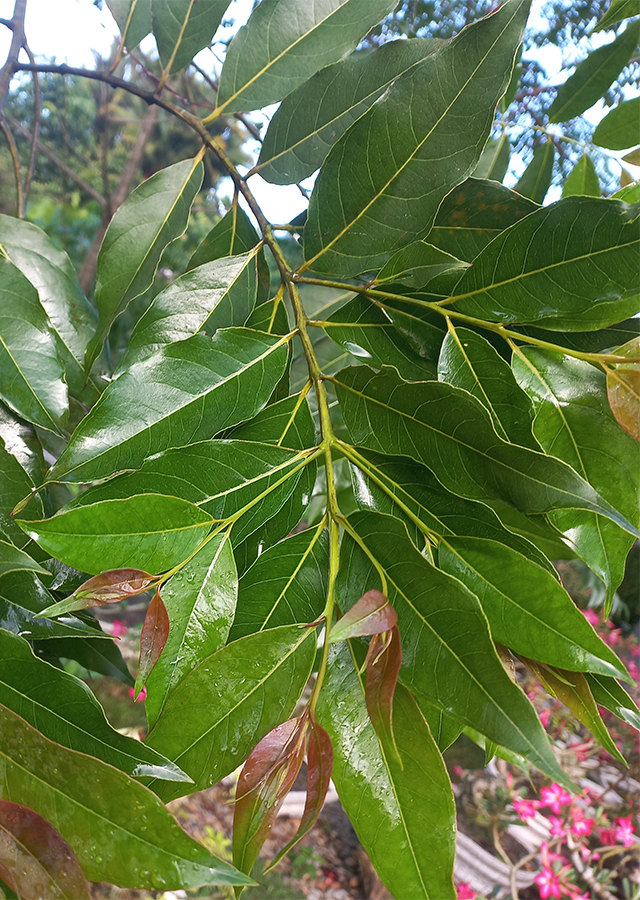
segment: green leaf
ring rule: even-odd
[[[384,456],[368,450],[358,449],[358,453],[367,471],[352,465],[355,497],[359,507],[393,515],[403,520],[411,535],[415,520],[401,513],[401,509],[409,510],[429,529],[437,534],[480,537],[497,541],[530,558],[555,575],[554,567],[533,544],[505,528],[494,511],[482,504],[463,499],[447,491],[426,467],[408,458]],[[416,529],[414,543],[420,548],[424,543],[424,534]]]
[[[68,415],[68,397],[55,339],[46,313],[40,303],[37,291],[16,265],[0,254],[0,398],[21,417],[59,435]]]
[[[238,605],[230,636],[231,641],[268,628],[285,625],[310,623],[316,620],[323,611],[327,590],[328,556],[328,537],[323,521],[319,526],[303,531],[277,543],[262,553],[240,579],[238,593]]]
[[[638,414],[640,409],[640,370],[637,363],[619,363],[607,369],[607,392],[609,405],[619,425],[640,443],[640,419]],[[616,354],[625,357],[637,358],[640,354],[640,338],[636,337],[617,349]]]
[[[563,198],[568,196],[581,195],[600,198],[602,194],[600,183],[591,157],[585,153],[580,158],[571,171],[564,184],[562,194]]]
[[[490,138],[484,148],[473,174],[473,178],[492,180],[498,182],[502,181],[508,169],[510,157],[510,143],[505,129],[498,138]]]
[[[446,536],[439,546],[439,563],[442,569],[462,581],[478,598],[487,617],[494,640],[525,656],[562,668],[580,672],[588,671],[628,679],[626,671],[616,655],[599,637],[575,605],[561,584],[548,572],[512,549],[493,540],[471,537],[459,538]]]
[[[438,366],[438,379],[466,390],[478,399],[490,413],[497,433],[503,440],[536,450],[541,449],[532,434],[533,414],[532,403],[516,381],[511,368],[484,337],[465,328],[451,328],[443,343]]]
[[[286,97],[273,117],[265,134],[258,162],[254,168],[268,183],[289,184],[304,180],[320,167],[330,149],[354,121],[367,111],[397,77],[428,55],[436,51],[444,42],[434,39],[419,38],[390,42],[368,53],[359,52],[319,71]]]
[[[277,102],[312,76],[316,71],[336,62],[353,50],[370,29],[393,10],[395,3],[391,0],[316,0],[302,5],[295,0],[267,0],[254,9],[247,24],[240,29],[229,46],[220,76],[217,111],[229,113],[239,110],[249,111]]]
[[[244,329],[225,329],[217,332],[212,339],[200,334],[160,349],[148,359],[133,365],[111,384],[91,411],[76,429],[70,442],[51,470],[49,480],[84,482],[111,476],[115,471],[139,467],[149,457],[170,448],[208,439],[224,429],[250,418],[266,403],[283,373],[287,358],[287,348],[283,339]]]
[[[433,278],[442,273],[456,271],[461,275],[466,265],[461,261],[425,241],[419,241],[407,245],[396,253],[382,269],[376,279],[376,284],[382,284],[387,281],[398,282],[414,289],[424,288]]]
[[[575,71],[559,89],[548,113],[550,123],[565,122],[582,114],[599,100],[618,77],[635,51],[640,37],[640,22],[633,22],[613,41],[592,51],[577,67]]]
[[[152,284],[160,258],[166,246],[183,232],[187,223],[191,206],[202,184],[204,165],[197,159],[182,161],[160,171],[141,183],[116,212],[108,228],[98,256],[97,269],[96,302],[99,314],[98,328],[87,349],[84,367],[88,373],[101,350],[113,321],[133,299],[140,295]]]
[[[640,732],[640,712],[636,704],[624,688],[613,678],[605,676],[587,673],[586,678],[594,699],[597,704],[609,710]]]
[[[479,255],[457,284],[454,294],[447,302],[463,313],[480,318],[507,323],[543,322],[545,327],[554,331],[576,331],[596,329],[618,322],[640,310],[640,293],[637,276],[640,263],[640,233],[638,227],[638,210],[618,201],[580,197],[568,197],[535,212],[500,235]]]
[[[527,348],[514,357],[514,372],[521,385],[530,395],[536,408],[534,432],[545,450],[568,463],[596,490],[633,522],[639,522],[638,498],[640,487],[640,445],[618,426],[609,408],[604,373],[585,362],[543,350]],[[573,510],[552,513],[551,520],[561,531],[565,532],[576,552],[605,583],[608,605],[624,576],[626,558],[634,539],[609,520],[589,512]]]
[[[156,796],[145,787],[111,766],[89,756],[60,746],[41,735],[16,714],[0,705],[0,776],[3,790],[47,819],[72,847],[88,879],[95,881],[107,880],[123,886],[165,890],[212,884],[247,884],[248,880],[227,863],[213,856],[184,832]]]
[[[561,343],[564,348],[590,353],[616,350],[623,344],[637,337],[640,333],[640,318],[630,318],[620,323],[600,330],[580,332],[566,332],[562,334]],[[524,334],[532,336],[542,340],[548,341],[549,335],[545,329],[528,326],[516,329]]]
[[[403,765],[386,755],[369,720],[364,700],[364,688],[348,646],[331,648],[327,675],[318,703],[318,720],[329,734],[334,751],[333,778],[342,804],[379,876],[396,898],[455,898],[452,876],[455,839],[455,807],[444,763],[425,720],[409,692],[400,686],[396,690],[394,705],[394,733]]]
[[[48,317],[50,326],[57,340],[66,380],[71,391],[77,396],[84,391],[86,380],[83,367],[84,354],[88,343],[95,332],[97,323],[96,311],[85,297],[70,259],[64,251],[57,248],[45,232],[31,223],[13,217],[0,215],[0,244],[9,259],[22,273],[38,291],[40,302]]]
[[[236,196],[229,210],[212,229],[202,241],[190,259],[188,269],[191,270],[204,264],[224,257],[235,256],[251,251],[259,243],[260,238],[247,215],[239,204]]]
[[[411,381],[423,381],[435,377],[434,366],[421,358],[400,336],[386,314],[363,296],[356,296],[329,317],[325,330],[329,337],[339,346],[356,358],[366,360],[369,366],[379,369],[385,365],[394,366],[405,379]]]
[[[172,73],[177,72],[189,65],[196,54],[210,44],[226,10],[230,0],[207,0],[203,3],[196,0],[151,0],[152,24],[162,67]]]
[[[26,553],[16,547],[11,543],[0,540],[0,578],[12,572],[27,571],[31,571],[37,574],[51,577],[51,573],[42,567]]]
[[[625,150],[635,146],[640,142],[638,138],[640,131],[640,96],[620,103],[605,116],[598,125],[592,137],[592,142],[598,146],[613,150]]]
[[[146,681],[147,695],[145,704],[150,729],[155,724],[170,693],[182,679],[203,660],[225,645],[234,618],[238,586],[234,559],[228,535],[222,533],[207,543],[187,565],[166,582],[162,589],[162,595],[170,620],[170,632],[163,652]]]
[[[165,345],[186,339],[201,331],[212,336],[218,328],[244,325],[254,307],[256,296],[256,251],[244,255],[220,259],[203,265],[183,275],[157,295],[135,326],[119,369],[127,369],[132,363],[143,361]]]
[[[44,897],[59,900],[90,900],[89,888],[77,859],[69,846],[48,822],[32,810],[11,801],[0,800],[0,839],[3,849],[0,865],[0,873],[21,897]],[[9,896],[17,897],[12,890]]]
[[[342,275],[353,275],[381,267],[398,248],[428,234],[443,197],[473,171],[490,130],[496,104],[506,88],[529,8],[527,0],[510,0],[497,11],[465,29],[447,45],[398,78],[373,107],[354,124],[329,153],[315,184],[304,234],[305,268]]]
[[[315,424],[307,401],[298,394],[284,399],[265,408],[250,420],[238,426],[232,433],[234,439],[268,443],[297,450],[308,448],[316,445]]]
[[[535,148],[532,159],[514,188],[515,191],[537,203],[542,203],[551,185],[554,164],[555,152],[554,145],[550,139]]]
[[[107,4],[119,27],[125,46],[130,50],[134,49],[151,30],[151,0],[107,0]]]
[[[110,726],[100,705],[88,687],[77,678],[36,657],[25,640],[0,629],[0,703],[20,716],[46,737],[74,750],[93,756],[133,777],[151,777],[182,782],[190,780],[177,766],[143,743],[121,734]]]
[[[175,761],[196,782],[189,791],[211,787],[242,763],[259,740],[291,715],[310,674],[316,650],[315,631],[301,628],[296,625],[267,630],[235,641],[204,660],[187,674],[169,696],[162,713],[148,737],[148,744]],[[153,787],[165,801],[186,793],[179,785],[157,784]]]
[[[109,500],[60,512],[51,518],[34,522],[19,521],[20,526],[49,553],[71,566],[96,575],[109,569],[135,568],[156,573],[164,571],[181,562],[192,553],[210,530],[212,523],[211,516],[193,504],[175,497],[147,494],[120,500]]]
[[[32,492],[34,484],[30,476],[21,463],[20,459],[28,465],[29,446],[21,441],[20,432],[9,427],[4,433],[4,439],[0,433],[0,533],[9,538],[17,547],[24,548],[29,542],[16,524],[12,512],[16,505]],[[40,495],[34,494],[24,510],[24,514],[38,517],[45,515]],[[19,458],[6,448],[15,448],[16,453],[20,454]],[[43,474],[35,472],[40,484]]]
[[[607,12],[594,29],[595,32],[608,29],[613,25],[627,18],[640,14],[640,5],[638,0],[612,0]]]
[[[462,260],[470,262],[501,232],[537,209],[538,205],[501,185],[469,177],[445,197],[437,213],[434,226],[427,236],[428,242]]]
[[[369,588],[380,584],[380,577],[368,554],[378,563],[387,578],[388,596],[397,611],[403,658],[400,680],[419,697],[436,704],[445,712],[472,726],[497,743],[521,754],[551,777],[567,781],[556,761],[535,711],[519,687],[511,682],[496,653],[485,617],[476,597],[457,580],[432,566],[411,543],[403,524],[394,518],[366,511],[351,514],[348,520],[367,550],[367,556],[351,537],[343,540],[342,561],[338,581],[338,599],[342,609]]]
[[[34,649],[40,657],[51,660],[58,666],[60,658],[75,660],[90,671],[116,678],[129,686],[134,686],[134,680],[118,647],[114,640],[99,640],[91,638],[75,639],[71,640],[65,637],[35,643]],[[105,637],[99,630],[96,636]]]
[[[596,511],[615,521],[632,534],[639,534],[638,529],[608,503],[570,467],[555,458],[504,442],[496,434],[489,415],[478,401],[465,391],[441,382],[405,383],[388,368],[377,376],[365,367],[350,367],[341,371],[335,379],[338,398],[353,442],[383,453],[409,456],[428,466],[447,489],[465,498],[480,501],[500,499],[523,512],[533,514],[560,508],[576,508]]]

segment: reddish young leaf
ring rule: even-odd
[[[275,867],[280,860],[305,836],[315,823],[322,809],[329,786],[333,764],[333,750],[328,733],[316,722],[315,717],[311,713],[307,747],[307,794],[304,811],[297,832],[290,842],[280,851],[265,872]]]
[[[89,888],[75,854],[59,833],[41,816],[28,808],[12,802],[0,800],[0,878],[23,900],[89,900]]]
[[[147,590],[157,577],[141,570],[125,568],[107,571],[90,578],[81,585],[67,598],[43,610],[38,616],[45,617],[57,616],[69,612],[121,601],[123,599],[142,593]]]
[[[386,596],[377,590],[369,590],[356,602],[346,614],[339,619],[330,632],[329,642],[334,643],[351,638],[379,634],[392,629],[397,621],[397,614]]]
[[[169,636],[170,622],[167,610],[158,589],[149,605],[140,636],[140,654],[139,667],[134,690],[136,698],[144,686],[149,675],[160,656]]]
[[[370,720],[380,740],[384,752],[393,756],[402,765],[394,737],[392,724],[393,698],[402,661],[402,655],[399,629],[397,625],[384,635],[374,635],[371,640],[366,660],[366,677],[365,698]]]
[[[607,391],[609,404],[614,415],[620,426],[640,442],[640,364],[631,362],[627,364],[619,364],[607,371]],[[640,336],[630,341],[615,351],[617,355],[633,357],[640,357]]]
[[[246,761],[237,783],[233,831],[233,864],[241,871],[249,874],[258,855],[275,822],[278,812],[300,769],[304,756],[309,717],[304,713],[298,718],[289,720],[274,729],[258,743]]]

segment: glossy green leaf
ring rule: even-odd
[[[203,265],[181,276],[157,296],[136,324],[126,349],[120,368],[125,369],[134,362],[140,362],[165,345],[186,339],[201,331],[211,336],[219,328],[244,325],[254,307],[256,295],[256,270],[255,251],[245,255],[220,259]]]
[[[86,347],[96,330],[97,320],[96,311],[84,296],[74,268],[66,253],[56,247],[46,233],[31,223],[8,216],[0,215],[0,245],[10,260],[25,276],[37,290],[41,304],[49,319],[50,326],[56,336],[67,383],[70,389],[76,396],[84,391],[86,379],[82,368]]]
[[[425,240],[463,261],[471,262],[499,233],[537,209],[537,204],[497,183],[468,178],[445,197],[437,213],[434,225]]]
[[[251,251],[260,241],[259,236],[247,215],[239,204],[236,196],[230,209],[212,229],[202,241],[190,259],[188,269],[191,270],[204,264],[225,257],[240,255]]]
[[[640,6],[637,0],[612,0],[607,12],[597,25],[594,31],[599,31],[608,29],[613,25],[627,18],[640,14]]]
[[[640,22],[633,22],[613,41],[592,51],[577,67],[575,71],[559,89],[548,113],[550,123],[565,122],[580,115],[596,103],[604,94],[621,73],[636,49],[640,35]]]
[[[286,538],[263,552],[240,579],[238,591],[238,606],[230,636],[232,640],[269,628],[297,623],[302,624],[314,622],[321,614],[326,600],[328,564],[328,544],[326,528],[322,524]]]
[[[609,710],[640,732],[640,711],[626,690],[613,678],[587,673],[586,678],[595,701],[599,705]]]
[[[156,796],[146,788],[115,768],[89,756],[63,747],[45,738],[12,711],[0,705],[0,781],[6,794],[35,810],[52,824],[73,849],[88,879],[98,881],[107,880],[123,886],[171,889],[208,884],[245,884],[248,880],[227,863],[213,856],[184,832]]]
[[[394,704],[394,730],[403,767],[385,754],[369,720],[364,700],[364,687],[348,647],[342,646],[331,649],[327,676],[318,704],[318,720],[330,735],[334,751],[333,779],[345,810],[381,879],[396,897],[443,899],[456,897],[452,879],[455,835],[455,808],[446,769],[425,720],[409,692],[398,686]]]
[[[496,238],[476,259],[457,284],[455,292],[447,303],[455,303],[455,308],[471,316],[506,323],[543,322],[545,327],[555,331],[574,331],[596,329],[618,322],[640,310],[640,293],[637,276],[640,260],[640,231],[638,227],[638,210],[618,201],[580,197],[568,197],[535,212]]]
[[[589,353],[616,350],[620,345],[638,337],[640,333],[640,318],[631,318],[617,324],[599,330],[580,332],[566,332],[562,334],[561,345],[566,348]],[[524,334],[548,341],[549,335],[546,330],[532,326],[516,328]]]
[[[184,677],[168,698],[161,715],[148,737],[148,744],[175,761],[196,783],[190,790],[200,790],[212,786],[242,763],[259,740],[292,713],[310,674],[316,650],[315,631],[294,626],[285,626],[245,637],[228,645],[204,660]],[[155,784],[154,788],[165,801],[186,793],[177,785]]]
[[[382,269],[375,280],[378,285],[388,281],[398,282],[414,289],[424,288],[431,279],[444,272],[456,271],[461,275],[466,265],[461,261],[425,241],[419,241],[408,245],[397,252]]]
[[[533,560],[555,575],[554,567],[531,542],[506,529],[496,514],[488,506],[461,498],[446,490],[427,467],[405,457],[392,457],[359,448],[358,453],[362,459],[364,470],[354,465],[352,471],[355,498],[360,508],[391,514],[403,520],[411,533],[416,524],[409,517],[402,514],[402,508],[411,512],[430,530],[440,535],[474,536],[497,541]],[[418,547],[424,544],[422,532],[416,531],[414,541]]]
[[[603,496],[632,522],[640,522],[640,513],[638,500],[640,488],[640,446],[618,426],[609,408],[604,374],[586,362],[535,348],[522,349],[514,359],[514,371],[521,385],[530,394],[536,409],[534,432],[545,450],[568,463]],[[606,584],[608,604],[624,576],[625,562],[634,538],[607,519],[586,511],[564,510],[552,514],[551,520],[561,531],[565,532],[576,552]]]
[[[107,0],[107,5],[114,17],[120,30],[125,46],[130,49],[134,49],[151,30],[151,0]]]
[[[466,390],[478,399],[490,413],[497,433],[504,440],[535,450],[541,449],[532,434],[533,408],[530,400],[518,384],[510,367],[486,339],[476,333],[464,328],[451,328],[443,343],[438,364],[438,379]]]
[[[271,120],[263,141],[258,163],[255,168],[267,182],[278,184],[289,184],[304,180],[320,167],[330,149],[354,121],[370,108],[396,78],[425,57],[438,49],[444,42],[432,39],[419,38],[390,42],[367,53],[356,53],[320,70],[286,97]]]
[[[532,561],[496,541],[470,537],[445,537],[439,549],[439,563],[442,569],[462,581],[478,598],[487,617],[493,638],[518,653],[545,663],[578,672],[588,671],[628,679],[626,671],[616,655],[598,636],[558,581]]]
[[[234,560],[228,535],[222,533],[207,543],[187,565],[166,582],[162,589],[162,596],[169,615],[171,629],[162,654],[145,682],[147,690],[146,709],[150,729],[154,725],[170,693],[182,679],[201,662],[225,645],[234,618],[238,586]]]
[[[62,637],[39,642],[34,645],[34,649],[43,659],[51,659],[55,664],[59,664],[59,658],[75,660],[91,672],[116,678],[129,686],[134,686],[134,680],[122,655],[115,641],[86,638],[72,640],[66,637]],[[97,637],[105,637],[98,630]]]
[[[341,371],[335,379],[339,401],[353,441],[378,452],[409,456],[428,466],[447,489],[468,499],[485,500],[499,499],[526,513],[539,513],[560,508],[575,508],[596,511],[615,521],[632,534],[640,534],[637,527],[630,523],[569,466],[554,458],[525,448],[503,442],[496,434],[488,412],[467,392],[442,382],[405,383],[388,368],[378,375],[365,367],[350,367]]]
[[[605,116],[598,125],[593,135],[592,140],[595,145],[614,150],[625,150],[635,146],[639,143],[640,125],[640,96],[620,103]]]
[[[497,11],[465,29],[447,45],[398,78],[380,100],[347,131],[327,156],[313,191],[304,236],[305,266],[334,275],[353,275],[381,267],[399,247],[427,235],[443,197],[473,171],[492,124],[495,106],[506,87],[530,6],[525,0],[510,0]]]
[[[562,194],[563,198],[568,196],[581,195],[600,198],[602,194],[600,183],[594,164],[590,156],[585,153],[580,158],[571,171],[564,184]]]
[[[378,369],[385,365],[394,366],[403,378],[409,381],[421,381],[432,379],[435,375],[434,367],[418,355],[400,336],[386,314],[363,296],[356,296],[330,316],[325,327],[328,335],[333,341],[353,356],[366,361],[368,365]]]
[[[402,642],[403,660],[400,679],[419,699],[423,697],[501,745],[518,752],[551,777],[567,781],[555,759],[535,711],[519,687],[511,682],[496,653],[485,615],[476,597],[457,580],[431,565],[412,544],[402,523],[392,517],[362,511],[350,515],[349,521],[368,551],[385,573],[389,599],[396,609]],[[343,540],[342,560],[338,583],[338,599],[342,609],[365,590],[380,585],[380,577],[372,562],[351,538]]]
[[[28,535],[48,552],[73,567],[94,574],[110,569],[134,568],[155,573],[163,572],[187,558],[204,538],[213,524],[211,516],[193,504],[176,497],[147,494],[120,500],[108,500],[58,513],[52,518],[34,522],[18,522]]]
[[[310,0],[302,5],[295,0],[268,0],[255,8],[247,24],[239,30],[229,46],[220,76],[218,102],[219,112],[248,111],[277,102],[304,82],[318,70],[339,60],[353,50],[370,29],[394,9],[394,0]]]
[[[148,457],[172,447],[182,446],[213,437],[218,432],[253,416],[266,403],[283,373],[288,350],[282,339],[244,329],[226,329],[216,333],[212,339],[201,334],[161,349],[148,359],[133,365],[109,386],[93,409],[76,429],[69,444],[50,471],[49,480],[85,482],[111,476],[115,471],[139,467]]]
[[[88,687],[77,678],[36,657],[25,640],[0,629],[0,703],[12,710],[46,737],[64,746],[97,758],[134,777],[150,777],[182,782],[190,780],[177,766],[143,743],[121,734],[110,726],[100,705]]]
[[[502,181],[508,169],[510,157],[510,142],[505,129],[498,138],[490,138],[484,148],[473,174],[473,178],[492,180],[498,182]]]
[[[196,0],[151,0],[152,24],[162,67],[172,73],[177,72],[189,65],[195,55],[210,44],[230,0],[207,0],[203,3]]]
[[[298,395],[294,395],[265,408],[250,420],[235,428],[232,434],[235,439],[275,444],[279,446],[300,450],[314,446],[316,442],[315,424],[307,401]]]
[[[52,638],[77,638],[98,637],[104,640],[108,637],[79,618],[72,616],[63,616],[56,620],[41,617],[37,614],[54,603],[54,598],[34,573],[19,572],[6,575],[0,582],[0,627],[31,640],[44,640]]]
[[[618,749],[601,718],[586,678],[583,674],[545,666],[527,659],[522,659],[534,673],[545,689],[569,708],[576,718],[588,728],[604,748],[616,759],[624,765],[628,765]]]
[[[43,447],[35,432],[33,426],[17,417],[4,405],[0,404],[0,437],[7,453],[14,457],[33,484],[40,484],[47,466],[43,456]],[[8,490],[8,484],[13,478],[6,473],[2,475],[4,482],[1,494]],[[38,499],[34,497],[32,502]],[[0,527],[4,529],[4,523]]]
[[[619,363],[607,370],[607,393],[609,405],[619,425],[640,443],[640,368],[637,363]],[[640,338],[636,337],[614,351],[617,355],[636,358],[640,356]]]
[[[554,164],[555,152],[554,146],[551,140],[547,140],[546,142],[537,146],[534,151],[532,159],[514,188],[516,192],[537,203],[542,203],[551,185]]]
[[[115,213],[108,228],[98,256],[97,269],[96,302],[99,314],[98,328],[87,349],[85,360],[86,371],[89,372],[102,347],[114,320],[134,298],[140,295],[152,284],[160,258],[166,246],[183,232],[187,224],[190,208],[202,184],[203,164],[196,159],[179,162],[160,171],[141,183]]]
[[[90,900],[89,887],[73,851],[56,830],[44,819],[32,810],[13,802],[0,799],[0,874],[5,882],[12,886],[20,898],[45,898],[49,900]]]
[[[37,290],[18,268],[4,256],[0,255],[0,398],[21,417],[59,435],[68,416],[68,397],[61,364],[58,357],[56,341],[46,313],[39,301]]]
[[[16,524],[12,513],[15,506],[32,492],[34,484],[30,476],[21,463],[29,464],[28,459],[30,452],[28,445],[21,440],[20,432],[10,427],[4,431],[4,438],[0,434],[0,532],[7,537],[18,547],[24,548],[28,543],[24,535]],[[23,515],[44,516],[44,510],[40,495],[34,495],[25,508]],[[42,478],[42,473],[34,472],[40,482]],[[16,452],[10,452],[13,448]]]
[[[27,571],[31,571],[39,575],[50,577],[51,573],[47,570],[43,568],[30,556],[7,541],[0,540],[0,578],[7,574],[14,572]]]
[[[305,458],[298,452],[273,446],[230,439],[223,441],[207,441],[165,452],[146,462],[139,471],[124,475],[90,489],[73,504],[74,508],[90,506],[106,500],[124,499],[136,495],[161,494],[190,501],[217,521],[229,520],[246,507],[246,511],[233,526],[234,543],[242,541],[277,513],[294,493],[302,477],[301,470]]]
[[[442,343],[446,334],[446,321],[441,315],[426,308],[420,308],[387,298],[384,302],[385,312],[399,333],[413,351],[427,363],[434,363],[434,377],[437,370],[437,363]],[[430,299],[442,299],[430,297]]]

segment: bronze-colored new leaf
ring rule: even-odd
[[[629,364],[620,364],[607,370],[607,391],[609,404],[614,415],[620,426],[637,440],[640,441],[640,363],[629,362]],[[615,351],[616,355],[632,357],[640,357],[640,336],[630,341]]]
[[[330,644],[352,638],[380,634],[393,628],[397,621],[397,615],[395,610],[391,605],[387,597],[378,590],[373,589],[366,592],[335,625],[331,630],[329,638]]]
[[[0,800],[0,876],[7,886],[23,900],[89,900],[89,889],[84,875],[74,852],[56,829],[39,814],[28,808],[17,803]]]
[[[370,720],[380,740],[384,752],[391,755],[402,765],[393,733],[392,717],[393,713],[393,698],[402,661],[402,655],[399,629],[395,624],[393,628],[383,634],[375,634],[371,639],[366,660],[366,677],[365,698]]]
[[[304,713],[298,718],[289,720],[269,732],[256,746],[245,763],[237,783],[233,831],[233,863],[241,871],[249,874],[258,855],[275,822],[278,812],[300,769],[304,756],[308,723],[308,716]]]
[[[105,571],[90,578],[77,588],[70,596],[40,612],[39,616],[48,618],[74,611],[117,602],[144,592],[149,588],[157,577],[141,570],[128,568]]]
[[[140,640],[140,652],[139,667],[135,687],[135,694],[138,695],[161,654],[168,639],[170,628],[170,622],[167,610],[159,590],[157,590],[149,605],[142,628]]]

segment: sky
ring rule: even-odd
[[[104,56],[108,54],[114,40],[118,35],[118,28],[105,3],[101,11],[91,0],[28,0],[25,28],[31,49],[36,57],[55,57],[58,62],[67,62],[70,66],[91,68],[95,65],[93,50]],[[253,176],[249,185],[270,221],[288,221],[304,209],[307,205],[296,186],[271,186],[259,176]],[[557,74],[562,66],[562,54],[557,47],[548,47],[544,54],[538,54],[537,59],[543,65],[551,82],[558,83]],[[232,0],[227,16],[237,22],[245,22],[251,10],[253,0]],[[11,34],[7,28],[0,28],[0,60],[4,60],[9,46]],[[11,18],[15,0],[0,0],[0,18]],[[536,27],[544,0],[534,0],[529,22]],[[605,113],[604,105],[599,104],[587,113],[587,118],[596,124]],[[210,50],[204,50],[197,58],[208,71],[211,67]],[[143,49],[153,48],[153,37],[146,38],[149,48],[143,43]],[[605,42],[611,39],[608,34],[594,36]],[[230,33],[226,28],[227,40]]]

